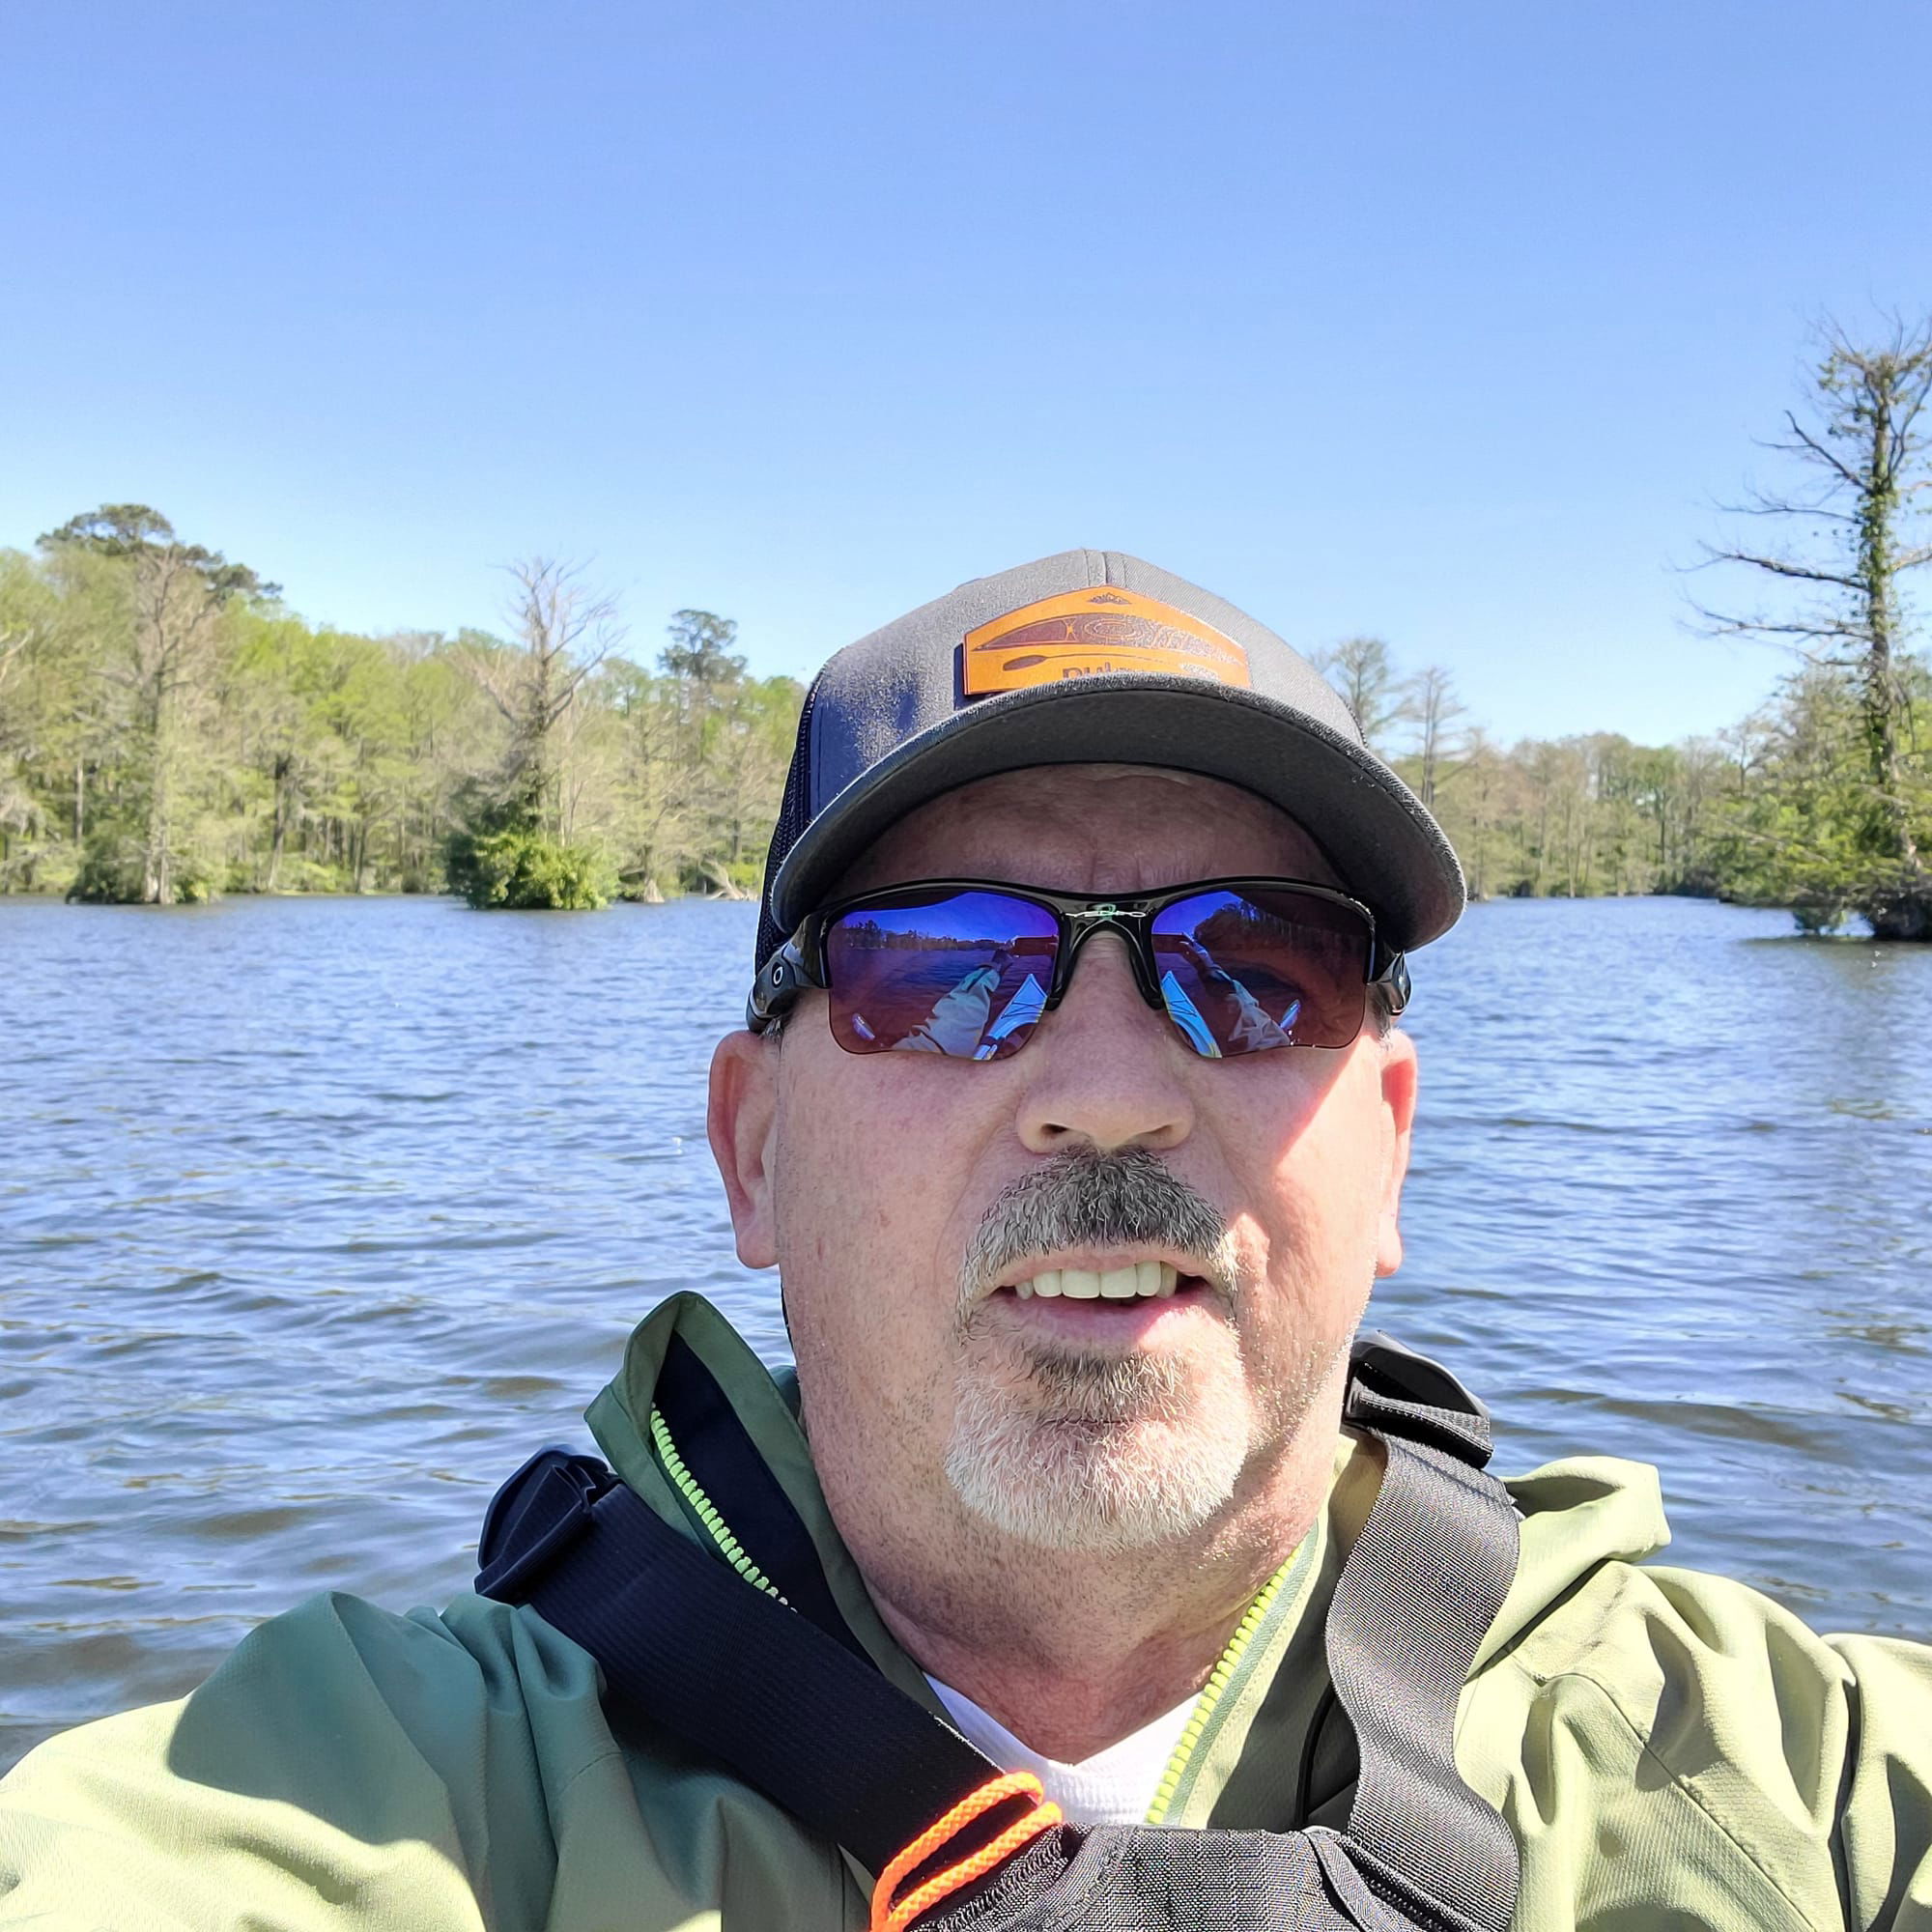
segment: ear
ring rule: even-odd
[[[737,1029],[721,1039],[711,1062],[707,1120],[708,1140],[726,1192],[740,1262],[758,1269],[777,1264],[776,1224],[772,1192],[771,1156],[777,1112],[779,1045],[776,1037]]]
[[[1417,1058],[1413,1040],[1399,1029],[1391,1031],[1383,1042],[1380,1080],[1385,1159],[1378,1227],[1376,1271],[1378,1279],[1391,1275],[1400,1267],[1404,1256],[1399,1223],[1400,1195],[1408,1163],[1417,1094]]]

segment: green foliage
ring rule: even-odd
[[[1835,321],[1821,325],[1819,364],[1805,421],[1787,413],[1790,438],[1773,444],[1803,483],[1789,490],[1752,492],[1746,536],[1707,551],[1707,562],[1743,571],[1778,597],[1775,608],[1700,611],[1715,633],[1773,639],[1798,652],[1804,667],[1785,682],[1761,726],[1760,765],[1734,811],[1730,844],[1738,876],[1747,888],[1792,906],[1803,930],[1829,931],[1856,911],[1879,938],[1932,940],[1932,875],[1927,754],[1918,730],[1928,694],[1925,665],[1913,654],[1908,578],[1932,564],[1925,522],[1932,484],[1932,436],[1925,427],[1932,395],[1932,318],[1909,327],[1895,316],[1876,338],[1856,339]]]
[[[189,565],[221,602],[237,597],[271,599],[279,594],[280,585],[262,582],[246,565],[229,563],[220,553],[182,544],[169,521],[147,504],[115,504],[74,517],[38,540],[42,549],[80,548],[116,558],[171,557]]]
[[[165,904],[207,897],[223,872],[224,780],[209,738],[218,717],[221,666],[239,623],[274,592],[248,568],[179,540],[167,520],[146,505],[119,503],[74,519],[42,538],[40,562],[11,554],[0,567],[0,684],[8,685],[0,742],[0,889],[66,889],[83,897]]]
[[[140,900],[142,876],[142,850],[136,841],[125,832],[109,829],[91,836],[81,855],[79,866],[65,895],[71,900],[94,903],[136,903]]]
[[[1717,832],[1720,863],[1733,896],[1790,907],[1802,931],[1828,933],[1861,916],[1880,937],[1932,938],[1932,893],[1922,871],[1901,856],[1895,838],[1899,824],[1918,850],[1932,845],[1932,761],[1918,727],[1932,702],[1932,671],[1922,660],[1907,659],[1897,668],[1908,700],[1887,798],[1881,795],[1869,765],[1864,700],[1851,672],[1832,666],[1809,666],[1784,680],[1771,705],[1750,722],[1744,736],[1747,777],[1728,799]]]
[[[146,847],[137,835],[112,827],[90,836],[64,894],[70,901],[109,904],[139,904],[149,901],[146,887]],[[172,876],[171,903],[206,904],[218,895],[217,882],[203,863],[191,860],[177,865]]]
[[[1507,750],[1474,729],[1436,744],[1434,776],[1434,810],[1460,854],[1475,896],[1583,896],[1660,892],[1719,896],[1726,891],[1714,849],[1719,799],[1737,775],[1727,748],[1699,739],[1665,748],[1640,747],[1616,734],[1591,734],[1556,740],[1525,740]],[[1425,780],[1424,754],[1419,752],[1397,756],[1396,767],[1419,790]]]
[[[743,676],[747,660],[728,651],[738,631],[736,622],[703,611],[687,609],[674,612],[667,630],[672,640],[660,654],[660,666],[667,674],[703,686],[730,683]]]
[[[454,891],[478,907],[582,907],[685,892],[755,895],[804,694],[795,681],[748,676],[730,620],[697,610],[675,612],[656,670],[617,653],[606,613],[554,565],[522,566],[509,636],[412,634],[378,639],[305,624],[212,552],[190,550],[145,505],[111,505],[51,532],[38,557],[0,552],[0,891],[65,892],[94,901],[196,899],[215,892]],[[1401,772],[1431,798],[1479,895],[1686,892],[1790,907],[1805,930],[1829,930],[1861,913],[1880,931],[1932,938],[1932,903],[1900,849],[1932,850],[1932,774],[1921,730],[1932,716],[1932,671],[1908,654],[1893,660],[1900,704],[1888,798],[1877,800],[1869,748],[1869,696],[1852,671],[1825,667],[1785,681],[1766,710],[1721,739],[1645,748],[1609,733],[1501,746],[1464,725],[1446,672],[1406,673],[1378,639],[1353,639],[1335,663]]]
[[[459,836],[450,867],[452,884],[474,908],[576,910],[596,909],[607,904],[615,884],[602,856],[587,847],[561,845],[541,831],[526,826],[508,826],[488,833]]]
[[[37,556],[0,551],[0,891],[72,893],[91,901],[177,900],[210,892],[482,891],[481,903],[575,904],[721,887],[755,892],[803,694],[793,680],[749,678],[728,619],[682,611],[671,626],[688,655],[659,673],[613,653],[600,605],[573,598],[568,572],[535,572],[505,639],[475,632],[370,638],[309,624],[268,600],[268,586],[213,552],[182,544],[157,511],[113,504],[49,531]],[[495,836],[541,831],[541,846]]]

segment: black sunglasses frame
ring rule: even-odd
[[[1152,944],[1152,920],[1167,907],[1209,891],[1290,891],[1352,910],[1364,922],[1366,945],[1364,990],[1379,985],[1391,1015],[1399,1014],[1407,1004],[1411,986],[1405,954],[1382,946],[1371,908],[1337,889],[1292,878],[1247,875],[1190,882],[1151,895],[1068,894],[980,878],[915,879],[835,902],[807,915],[791,937],[760,969],[748,1002],[747,1027],[760,1034],[780,1019],[807,987],[826,989],[825,937],[831,926],[846,914],[914,893],[992,892],[1051,911],[1059,927],[1052,980],[1042,1009],[1051,1011],[1065,997],[1078,951],[1094,932],[1113,929],[1127,944],[1138,988],[1149,1006],[1165,1013]]]

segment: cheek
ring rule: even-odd
[[[1330,1304],[1354,1306],[1371,1282],[1384,1163],[1384,1132],[1378,1082],[1371,1058],[1355,1048],[1323,1084],[1295,1090],[1277,1088],[1257,1096],[1229,1145],[1241,1201],[1251,1204],[1239,1231],[1270,1293],[1263,1305],[1306,1318]]]
[[[984,1129],[974,1109],[985,1097],[962,1091],[956,1066],[885,1066],[841,1052],[828,1040],[813,1042],[782,1075],[774,1153],[778,1259],[803,1377],[812,1364],[844,1381],[892,1382],[912,1358],[931,1362],[930,1342],[911,1353],[912,1340],[952,1321],[958,1262],[968,1232],[960,1208]]]

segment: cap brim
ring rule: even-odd
[[[1437,938],[1454,924],[1465,901],[1463,876],[1454,851],[1412,793],[1372,754],[1298,710],[1250,690],[1208,684],[1200,679],[1104,674],[989,696],[953,714],[894,750],[823,808],[786,854],[770,887],[773,915],[785,931],[830,895],[846,870],[889,827],[930,798],[999,772],[1052,764],[1116,762],[1187,771],[1235,783],[1280,807],[1318,840],[1349,889],[1370,905],[1387,943],[1406,951]]]

